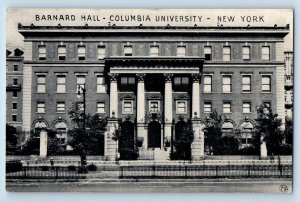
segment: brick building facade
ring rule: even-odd
[[[285,114],[284,55],[283,48],[284,38],[289,32],[289,26],[283,27],[153,27],[139,26],[135,27],[115,26],[102,27],[76,26],[27,26],[19,25],[19,31],[24,37],[25,50],[24,59],[24,90],[23,107],[23,130],[27,131],[37,128],[55,128],[66,132],[70,126],[68,111],[74,102],[83,101],[77,98],[78,86],[86,86],[86,112],[92,114],[98,113],[104,117],[109,117],[108,129],[105,135],[105,155],[108,160],[114,160],[117,155],[117,144],[111,139],[111,135],[116,129],[117,118],[126,119],[135,124],[135,136],[144,138],[142,155],[152,152],[156,152],[155,158],[168,159],[169,148],[165,152],[164,147],[164,142],[172,137],[172,126],[180,120],[192,120],[195,139],[192,145],[192,153],[193,159],[202,159],[205,154],[204,136],[201,123],[215,109],[226,116],[224,124],[224,131],[232,131],[239,128],[243,133],[242,146],[247,146],[256,116],[256,108],[263,103],[270,105],[275,113],[284,121]],[[45,144],[41,144],[41,150],[45,149]],[[42,151],[41,155],[46,155],[46,151]],[[68,138],[65,134],[61,138]]]
[[[6,50],[6,123],[17,128],[18,132],[22,130],[22,107],[23,93],[22,89],[23,77],[23,51],[18,48],[16,48],[13,52],[9,50]]]

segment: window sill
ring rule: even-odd
[[[241,92],[241,94],[252,94],[252,92]]]
[[[233,92],[222,92],[222,94],[233,94]]]

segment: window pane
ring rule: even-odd
[[[204,47],[204,54],[211,54],[212,50],[211,52],[211,47]]]
[[[212,92],[212,88],[211,85],[204,85],[204,92]]]
[[[204,76],[204,84],[211,84],[212,82],[212,77],[210,76]]]
[[[181,77],[174,77],[174,84],[176,85],[180,85],[181,83]]]
[[[184,46],[178,46],[177,49],[177,56],[185,56],[186,54],[186,47]]]
[[[64,84],[66,80],[65,76],[58,76],[57,79],[57,83],[60,84]]]
[[[223,49],[223,53],[226,54],[230,54],[230,47],[224,47]]]
[[[62,46],[61,45],[58,49],[58,53],[61,54],[65,54],[66,52],[66,47]]]
[[[45,83],[45,76],[38,76],[38,81],[36,82],[41,83]]]
[[[128,84],[135,84],[135,77],[129,77],[128,80]]]
[[[212,111],[212,107],[211,103],[204,103],[204,112],[208,113]]]
[[[231,84],[231,76],[223,76],[223,84]]]
[[[242,79],[242,83],[245,84],[250,84],[251,82],[251,77],[249,76],[243,76]]]
[[[188,77],[182,77],[182,84],[186,85],[190,82],[189,81]]]
[[[157,46],[151,46],[150,49],[150,55],[153,56],[158,56],[159,51],[159,47]]]
[[[250,54],[250,47],[243,47],[243,54]]]

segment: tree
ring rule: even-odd
[[[175,124],[175,140],[173,140],[172,151],[171,149],[170,158],[172,160],[191,160],[192,155],[191,154],[191,145],[194,139],[194,132],[193,130],[191,121],[186,122],[181,119],[180,121]]]
[[[262,104],[257,110],[257,115],[256,124],[253,131],[253,144],[257,149],[260,148],[262,141],[266,142],[268,154],[279,155],[280,153],[280,149],[282,145],[283,137],[284,134],[282,128],[281,130],[282,123],[281,119],[279,119],[277,114],[272,114],[272,109],[268,106]]]
[[[72,107],[68,114],[71,119],[74,127],[68,130],[68,134],[69,138],[68,143],[73,149],[74,153],[80,156],[81,160],[81,166],[86,166],[86,155],[92,155],[99,154],[104,150],[103,145],[104,137],[104,133],[106,129],[107,123],[107,118],[100,117],[98,114],[92,115],[83,113],[83,110],[80,110],[76,102]]]
[[[222,113],[220,116],[216,110],[213,111],[213,112],[209,114],[209,120],[204,122],[205,128],[204,127],[204,132],[205,144],[207,152],[211,154],[215,154],[218,153],[218,147],[222,138],[222,126],[223,120]]]
[[[17,143],[18,145],[17,129],[14,127],[7,124],[6,125],[6,151],[7,155],[13,154],[17,152],[18,148]]]
[[[219,114],[215,109],[209,116],[208,120],[204,122],[205,127],[204,130],[205,145],[208,153],[216,155],[235,155],[238,153],[239,147],[239,143],[240,145],[238,138],[239,132],[236,132],[232,131],[232,135],[223,135],[222,128],[222,124],[223,124],[225,120],[223,114]]]
[[[286,142],[286,144],[292,145],[293,143],[293,122],[291,118],[287,117],[285,117],[285,129],[284,134]]]

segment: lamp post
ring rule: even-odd
[[[82,90],[83,100],[83,108],[84,112],[83,110],[84,116],[83,125],[84,131],[86,127],[86,91],[85,84],[84,82],[83,87],[80,86],[82,85],[78,85],[77,97],[80,98],[81,96],[81,92]]]
[[[84,82],[83,87],[80,85],[78,85],[77,98],[80,98],[81,97],[81,93],[82,91],[83,99],[83,120],[84,118],[83,123],[83,130],[86,131],[86,91],[85,84]],[[84,168],[86,165],[86,154],[84,154],[81,158],[81,164]]]

